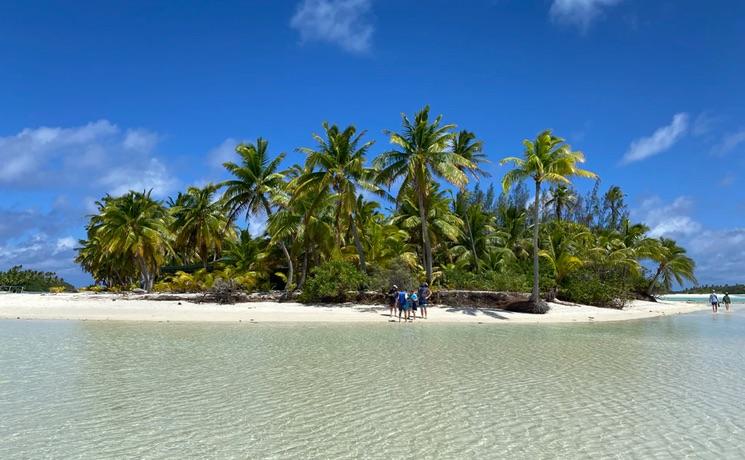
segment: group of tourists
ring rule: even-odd
[[[709,299],[710,303],[713,311],[715,314],[718,310],[720,302],[714,290],[713,289]],[[725,304],[726,311],[730,312],[731,299],[726,291],[721,301]]]
[[[417,316],[418,311],[421,319],[427,319],[427,307],[432,294],[426,282],[420,285],[418,289],[414,289],[410,291],[400,288],[394,284],[389,292],[389,302],[390,316],[393,320],[397,312],[399,321],[413,321]]]

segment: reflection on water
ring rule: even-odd
[[[81,457],[173,458],[178,457],[460,457],[593,457],[614,454],[623,457],[745,457],[745,307],[732,314],[702,313],[634,322],[578,325],[449,325],[423,324],[339,325],[208,324],[0,321],[0,458]]]

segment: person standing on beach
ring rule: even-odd
[[[405,290],[401,290],[397,292],[396,305],[398,309],[399,322],[401,322],[402,314],[404,314],[404,320],[408,320],[408,307],[407,302],[408,304],[407,294]]]
[[[420,315],[421,318],[426,319],[427,317],[427,306],[429,302],[429,298],[431,297],[431,292],[429,288],[427,282],[420,284],[418,295],[419,299]]]
[[[414,290],[413,289],[409,295],[410,309],[411,313],[410,317],[412,321],[415,319],[418,306],[418,295],[416,291]]]
[[[398,291],[398,286],[394,284],[387,294],[388,296],[389,309],[391,318],[394,318],[396,308],[396,304]]]
[[[713,312],[716,313],[718,310],[718,303],[719,303],[717,295],[716,295],[714,290],[712,290],[712,292],[709,298],[710,304],[711,302]]]
[[[730,298],[727,292],[725,292],[725,294],[723,298],[723,302],[725,305],[726,311],[729,312],[730,310],[731,299]]]

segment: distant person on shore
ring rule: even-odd
[[[394,284],[387,294],[388,296],[389,309],[391,318],[394,318],[395,314],[397,297],[398,291],[398,286]]]
[[[427,317],[427,306],[429,302],[429,298],[431,297],[431,292],[426,282],[420,285],[418,293],[419,300],[420,314],[421,318],[426,319]]]
[[[730,298],[727,292],[725,292],[725,294],[722,300],[725,306],[727,312],[731,311],[730,310],[731,299]]]
[[[417,310],[418,309],[419,299],[416,290],[412,290],[409,295],[410,311],[410,318],[412,321],[415,319]]]
[[[399,322],[401,321],[403,314],[404,320],[408,320],[408,298],[406,291],[402,289],[398,291],[396,301],[396,307],[398,308],[398,312]]]
[[[712,292],[710,296],[709,295],[709,300],[712,306],[712,310],[715,314],[718,310],[718,306],[719,302],[717,295],[716,295],[714,290],[712,290]]]

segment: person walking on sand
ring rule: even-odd
[[[725,294],[722,300],[725,306],[727,312],[731,311],[730,310],[731,299],[730,298],[727,291]]]
[[[431,292],[428,287],[428,284],[425,282],[420,285],[418,295],[419,300],[420,316],[421,318],[426,319],[427,317],[427,306],[429,302],[429,298],[431,297]]]
[[[714,290],[712,290],[712,292],[710,296],[709,295],[709,300],[712,306],[712,311],[717,314],[718,309],[718,305],[719,301],[717,295],[716,295]]]
[[[405,290],[401,290],[397,292],[396,305],[398,312],[399,322],[401,322],[402,314],[404,315],[404,320],[408,320],[408,308],[407,301],[408,303],[407,294]]]
[[[394,284],[387,294],[388,296],[389,309],[390,313],[390,318],[394,318],[395,314],[397,297],[398,291],[398,286]]]

